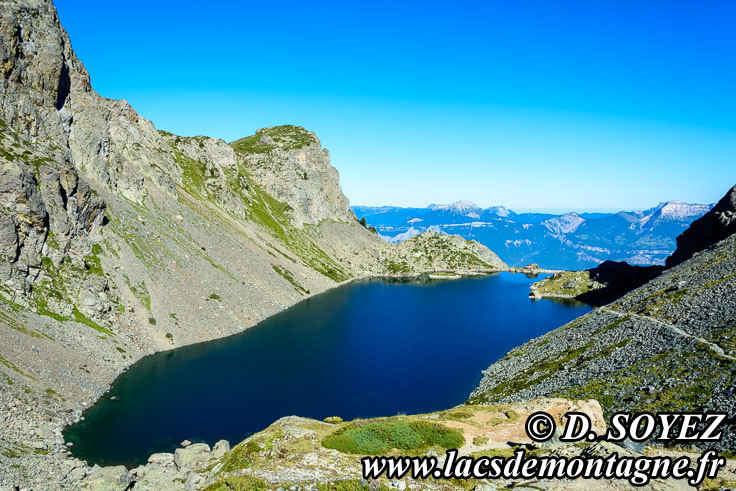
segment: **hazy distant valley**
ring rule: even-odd
[[[551,269],[584,269],[593,267],[605,260],[624,261],[634,265],[662,265],[668,255],[675,250],[677,236],[685,230],[693,220],[712,209],[713,204],[689,204],[678,201],[667,201],[647,210],[612,213],[568,213],[560,215],[540,213],[517,213],[502,206],[482,208],[469,201],[460,201],[455,203],[417,208],[352,206],[358,218],[365,217],[367,224],[375,227],[380,235],[389,242],[400,242],[428,230],[460,235],[467,239],[473,239],[489,247],[509,266],[522,266],[532,262]]]

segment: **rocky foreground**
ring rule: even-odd
[[[122,466],[93,469],[80,485],[95,489],[121,489],[166,490],[289,489],[350,490],[389,489],[465,489],[488,490],[509,488],[540,489],[636,489],[625,481],[578,481],[564,482],[549,480],[414,480],[408,477],[390,480],[383,478],[370,481],[362,480],[360,460],[366,435],[392,433],[394,439],[378,440],[385,447],[377,449],[383,455],[419,455],[438,456],[442,462],[448,446],[457,447],[461,456],[511,457],[515,448],[525,448],[534,455],[578,456],[607,455],[615,451],[622,456],[633,456],[643,451],[641,446],[627,443],[627,448],[603,442],[575,444],[561,442],[555,438],[540,445],[534,443],[526,435],[520,422],[535,411],[545,411],[562,423],[567,412],[576,411],[588,414],[596,432],[605,432],[606,425],[600,405],[594,401],[571,401],[560,399],[541,399],[514,404],[462,406],[435,413],[344,422],[338,417],[327,418],[325,422],[292,416],[280,419],[263,431],[250,437],[231,449],[227,442],[221,440],[212,448],[202,443],[188,444],[172,453],[152,454],[146,464],[130,470]],[[683,483],[673,480],[654,480],[649,489],[667,490],[688,489]],[[736,462],[730,462],[719,476],[726,485],[736,479]],[[662,454],[663,450],[647,449],[647,454]],[[683,451],[669,451],[666,455],[681,455]]]

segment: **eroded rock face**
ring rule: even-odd
[[[62,155],[58,162],[53,159],[58,155],[41,145],[34,146],[11,128],[3,126],[0,136],[0,147],[2,154],[0,161],[0,254],[3,260],[0,266],[0,276],[6,292],[21,299],[30,292],[35,282],[53,267],[58,268],[65,260],[69,263],[84,264],[84,257],[90,255],[93,242],[99,235],[105,219],[105,203],[93,194],[86,182],[80,178],[76,170],[64,162]],[[86,277],[75,281],[70,278],[69,289],[74,292],[68,301],[77,301],[76,294]]]
[[[252,136],[233,143],[254,182],[267,191],[271,196],[289,205],[295,225],[300,228],[305,224],[316,225],[325,220],[347,222],[354,219],[354,214],[349,209],[349,203],[339,185],[339,176],[337,170],[331,165],[329,151],[322,148],[320,141],[314,133],[297,126],[282,126],[262,129]]]
[[[0,52],[2,76],[0,87],[0,117],[29,141],[50,143],[61,149],[58,159],[72,164],[88,177],[136,202],[141,202],[147,193],[145,186],[150,183],[170,193],[174,192],[174,183],[171,177],[174,160],[162,150],[163,141],[151,123],[138,115],[127,102],[104,99],[92,90],[88,73],[72,51],[70,40],[62,27],[52,3],[44,0],[4,1],[0,6]]]

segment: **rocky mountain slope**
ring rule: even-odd
[[[358,217],[364,217],[388,242],[399,242],[427,230],[432,230],[455,234],[479,241],[498,253],[505,262],[513,266],[522,266],[532,262],[549,269],[580,270],[593,267],[606,260],[625,261],[633,265],[663,265],[666,258],[676,248],[675,239],[692,221],[708,211],[712,205],[688,204],[677,201],[669,201],[647,210],[613,213],[569,213],[558,215],[535,213],[517,213],[500,206],[484,209],[468,201],[461,201],[456,203],[441,205],[434,204],[424,208],[374,207],[353,206]]]
[[[498,403],[548,396],[597,399],[607,414],[619,411],[723,411],[731,415],[724,439],[715,446],[721,450],[732,453],[736,447],[736,428],[732,419],[736,411],[736,271],[736,234],[728,235],[734,210],[732,189],[716,208],[694,223],[678,240],[678,250],[672,257],[692,256],[665,270],[657,277],[610,304],[600,308],[554,331],[514,349],[484,372],[484,378],[469,399],[475,403]],[[724,239],[714,244],[701,240],[704,225],[713,240]]]
[[[354,278],[436,270],[489,271],[505,265],[483,246],[460,239],[427,234],[401,246],[391,246],[357,222],[339,186],[338,175],[316,135],[295,125],[267,128],[231,144],[215,138],[178,136],[158,130],[125,102],[104,99],[92,89],[88,72],[76,57],[50,0],[8,0],[0,3],[0,329],[0,485],[21,484],[39,488],[49,479],[60,480],[75,469],[84,474],[84,465],[67,457],[60,429],[80,417],[80,410],[97,398],[123,369],[145,354],[237,333],[307,297]]]

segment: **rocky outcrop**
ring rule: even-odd
[[[441,270],[464,271],[482,270],[491,271],[506,268],[506,264],[494,253],[484,246],[474,241],[467,240],[458,235],[447,235],[434,232],[426,232],[394,245],[397,252],[397,260],[387,266],[391,272],[428,271]],[[406,259],[399,262],[402,257]]]
[[[162,141],[151,123],[138,115],[126,102],[104,99],[92,90],[88,73],[72,50],[70,41],[59,20],[51,1],[47,0],[4,1],[0,6],[0,28],[3,32],[0,42],[3,81],[0,85],[0,117],[19,132],[22,137],[35,144],[44,143],[60,148],[56,158],[72,164],[90,179],[136,202],[141,202],[147,194],[147,186],[154,185],[170,193],[174,192],[173,171],[174,163],[170,156],[161,154]]]
[[[587,293],[601,289],[605,287],[605,285],[592,278],[589,271],[562,271],[531,285],[529,297],[533,299],[548,298],[565,298],[567,299],[578,298]]]
[[[94,284],[98,271],[86,271],[87,264],[94,255],[92,249],[101,236],[101,230],[105,222],[105,204],[91,189],[74,168],[49,156],[55,154],[42,146],[34,146],[6,124],[0,134],[0,145],[3,157],[0,161],[0,253],[3,259],[0,263],[0,289],[18,303],[30,307],[48,309],[47,302],[33,297],[32,292],[48,282],[50,273],[65,264],[79,269],[79,274],[65,275],[65,288],[56,288],[52,301],[68,315],[77,304],[80,312],[93,317],[102,312],[87,307],[99,307],[99,303],[86,301],[79,295],[104,295],[106,288],[104,281],[97,289]]]
[[[339,186],[338,172],[330,163],[329,151],[322,148],[320,141],[315,134],[300,127],[288,125],[258,130],[255,135],[235,141],[232,145],[244,164],[247,173],[253,181],[278,201],[286,203],[289,207],[291,219],[297,228],[301,228],[305,225],[316,225],[323,221],[351,222],[356,216],[349,209],[349,203]]]
[[[729,191],[709,212],[693,222],[691,226],[677,238],[677,248],[665,263],[668,268],[681,263],[699,252],[728,237],[736,232],[736,185],[729,190]]]
[[[597,267],[582,271],[565,271],[556,273],[552,276],[530,285],[530,298],[536,299],[547,298],[564,298],[573,299],[593,305],[604,305],[617,299],[655,277],[664,269],[660,266],[633,266],[624,262],[605,261]]]

